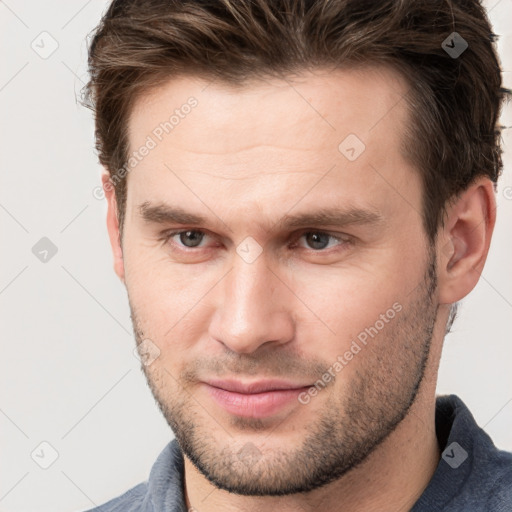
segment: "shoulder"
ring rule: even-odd
[[[476,422],[470,411],[461,399],[454,395],[438,397],[436,405],[436,433],[442,453],[438,466],[429,484],[413,509],[414,512],[440,510],[447,512],[512,512],[512,453],[497,448],[488,434]]]
[[[166,510],[173,511],[177,510],[181,511],[185,510],[185,500],[183,494],[183,486],[184,464],[182,452],[177,442],[174,438],[164,448],[153,465],[148,480],[139,484],[117,497],[101,505],[83,512],[153,512],[156,506]]]
[[[512,508],[512,453],[500,450],[495,453],[492,464],[489,468],[489,479],[493,482],[489,487],[487,505],[486,509],[498,512],[509,512]]]
[[[87,512],[150,512],[151,508],[144,507],[144,499],[147,493],[147,482],[139,484],[121,495],[112,499],[98,507],[84,511]]]

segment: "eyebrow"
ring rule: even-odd
[[[332,225],[337,226],[356,225],[381,224],[384,220],[381,214],[374,210],[351,207],[346,209],[334,208],[322,208],[316,211],[297,214],[285,214],[271,229],[289,229],[303,227],[308,227]],[[208,219],[201,215],[186,211],[180,207],[168,205],[164,203],[151,204],[148,200],[138,206],[138,210],[142,218],[146,223],[155,224],[182,224],[198,226],[208,224]]]

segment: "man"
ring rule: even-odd
[[[437,373],[444,337],[455,317],[455,305],[475,287],[484,266],[495,221],[495,186],[502,167],[497,121],[504,94],[489,21],[478,1],[242,0],[148,2],[123,0],[112,2],[93,38],[89,59],[91,78],[86,91],[96,117],[96,135],[108,207],[107,222],[116,273],[127,288],[137,345],[148,384],[176,438],[163,450],[146,481],[95,510],[100,511],[401,511],[512,511],[512,454],[498,450],[457,396],[435,397]]]

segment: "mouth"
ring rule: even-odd
[[[262,380],[250,383],[244,383],[232,380],[214,380],[203,383],[210,396],[222,409],[231,414],[245,417],[262,418],[276,414],[286,406],[294,403],[298,405],[298,396],[312,385],[280,380]]]

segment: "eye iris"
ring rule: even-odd
[[[327,234],[317,233],[307,233],[306,236],[309,245],[315,249],[324,249],[328,244],[329,238],[331,237]],[[322,238],[325,243],[321,242]]]
[[[203,234],[197,231],[187,231],[180,233],[180,241],[184,246],[189,247],[197,247],[200,243],[202,239]],[[190,245],[184,240],[192,240],[192,244]]]

